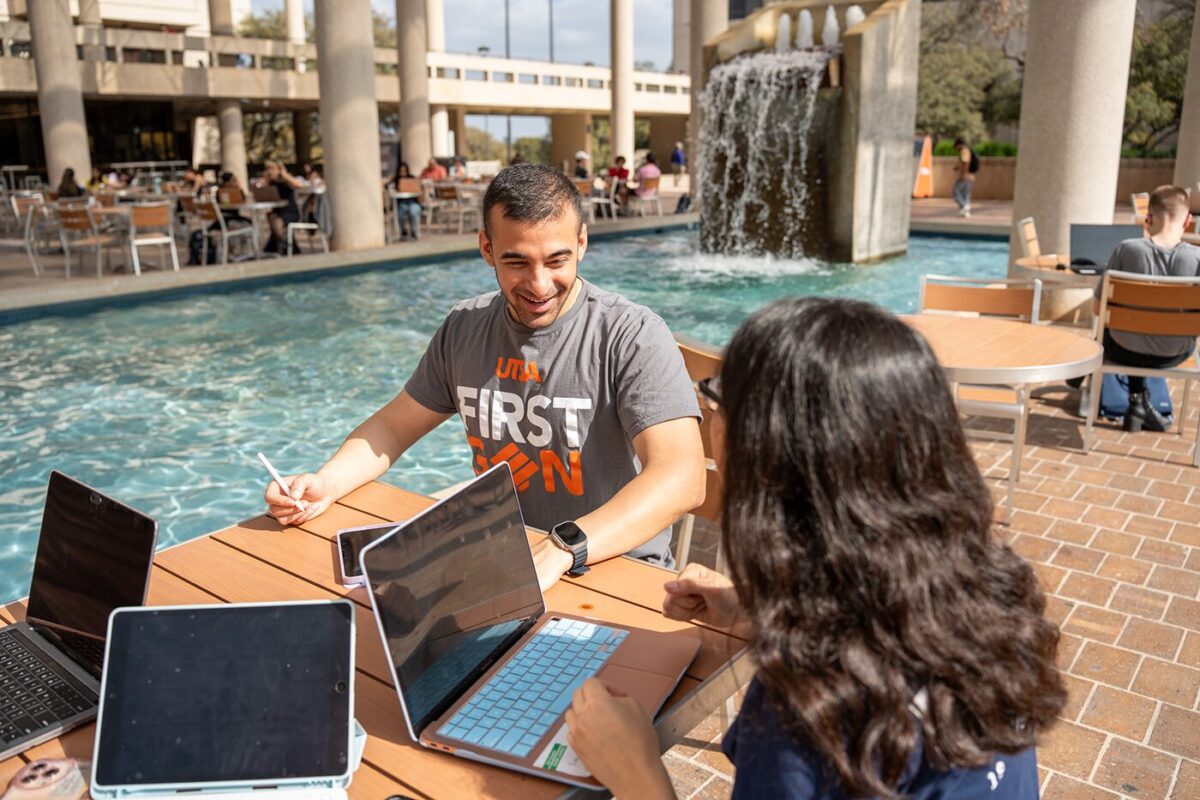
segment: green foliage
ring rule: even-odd
[[[592,158],[591,166],[592,172],[598,172],[608,167],[612,162],[613,157],[611,139],[611,129],[610,120],[606,117],[594,117],[592,128],[593,137],[591,154]],[[635,119],[634,143],[635,149],[644,149],[649,147],[650,135],[650,121],[643,119]],[[623,153],[627,160],[627,167],[633,169],[634,153]]]
[[[385,48],[393,48],[397,46],[396,30],[393,19],[373,8],[372,13],[372,22],[374,42],[374,47]]]
[[[1136,29],[1134,36],[1124,122],[1124,144],[1137,156],[1152,156],[1179,129],[1192,27],[1191,15],[1179,13]]]
[[[1013,143],[990,141],[982,141],[972,146],[978,156],[985,157],[1013,157],[1017,155],[1017,146]],[[933,155],[938,156],[956,156],[957,152],[952,139],[943,139],[934,146]]]
[[[528,162],[540,164],[550,164],[550,150],[551,144],[549,136],[541,137],[530,137],[519,137],[513,141],[514,158],[518,156]]]
[[[237,31],[238,35],[249,38],[283,40],[287,38],[286,27],[286,18],[282,9],[263,11],[257,14],[252,13],[244,17]],[[391,18],[377,10],[372,9],[372,20],[374,47],[391,48],[396,46],[396,33],[394,24]],[[315,41],[313,16],[305,14],[305,37],[307,42]]]
[[[504,163],[506,154],[506,149],[504,143],[486,131],[469,125],[466,129],[466,145],[464,154],[468,160],[497,160]]]

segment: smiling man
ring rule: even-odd
[[[402,392],[351,433],[337,453],[317,472],[290,478],[291,499],[272,481],[265,496],[271,514],[284,524],[297,524],[320,514],[340,497],[384,473],[410,446],[456,412],[462,418],[477,474],[505,460],[512,469],[526,523],[554,533],[533,548],[542,589],[548,588],[565,573],[580,574],[590,564],[626,553],[670,567],[670,524],[704,500],[705,462],[698,426],[699,410],[682,358],[666,324],[650,310],[588,283],[576,274],[588,246],[582,201],[570,179],[547,167],[525,164],[502,170],[485,194],[479,244],[482,257],[495,272],[499,290],[459,303],[444,320]]]

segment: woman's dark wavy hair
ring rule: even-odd
[[[755,624],[759,679],[793,736],[827,758],[848,796],[892,798],[921,737],[926,759],[936,770],[983,765],[993,753],[1015,753],[1033,745],[1038,732],[1053,722],[1066,697],[1055,663],[1058,629],[1042,617],[1045,601],[1030,567],[991,533],[992,500],[966,442],[947,383],[927,343],[903,322],[873,305],[851,300],[796,298],[776,302],[747,319],[727,350],[721,376],[725,428],[723,539],[740,600]],[[927,691],[927,712],[917,718],[910,709],[919,690]]]

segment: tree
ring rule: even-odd
[[[495,160],[504,163],[506,155],[506,149],[504,143],[486,131],[469,125],[466,130],[466,145],[464,154],[468,160]]]
[[[519,157],[528,162],[540,164],[550,164],[550,140],[548,136],[542,137],[518,137],[513,144],[513,153],[515,157]]]
[[[1195,6],[1189,2],[1170,0],[1166,13],[1158,21],[1139,26],[1134,35],[1123,133],[1125,146],[1142,155],[1153,155],[1179,130]]]

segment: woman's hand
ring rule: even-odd
[[[695,563],[689,563],[675,579],[664,584],[666,595],[663,604],[663,614],[670,619],[685,621],[696,621],[716,628],[731,628],[737,623],[740,612],[737,596],[731,580],[726,576]]]
[[[568,728],[568,743],[595,778],[607,788],[617,800],[675,800],[676,796],[659,754],[658,741],[647,712],[635,699],[625,696],[615,696],[600,680],[593,678],[586,681],[574,694],[572,706],[565,713],[565,721]]]

